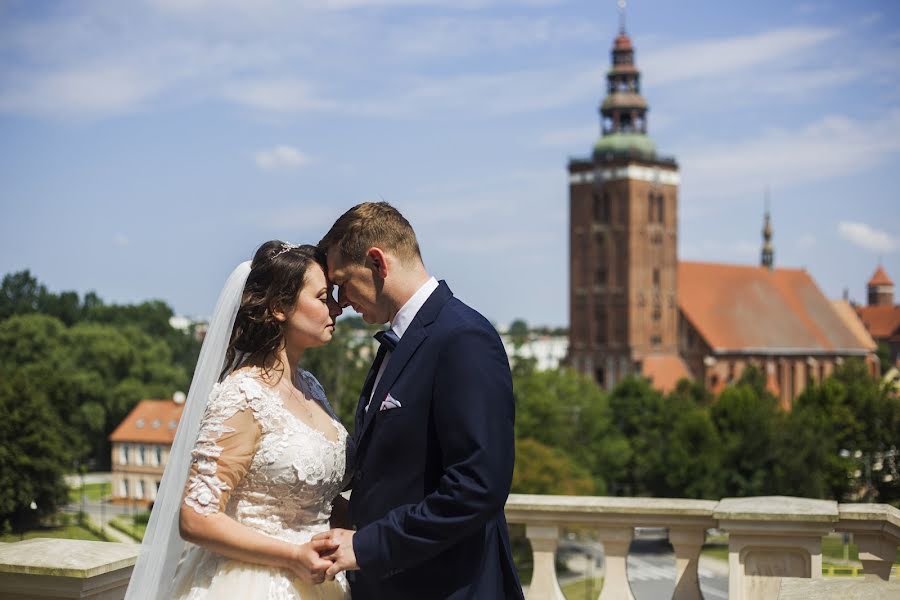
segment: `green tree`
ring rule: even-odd
[[[579,495],[588,495],[594,492],[594,483],[588,471],[577,465],[567,454],[529,438],[516,440],[516,460],[511,489],[513,493],[546,494]]]
[[[725,480],[722,495],[731,496],[748,496],[763,495],[776,492],[771,474],[779,456],[777,442],[783,438],[781,430],[785,416],[774,395],[764,390],[760,394],[760,386],[751,379],[726,388],[711,409],[711,416],[722,442],[722,467]]]
[[[30,313],[38,311],[40,307],[40,299],[47,291],[29,271],[27,270],[5,275],[0,286],[0,321],[14,315]]]
[[[648,484],[654,496],[665,497],[705,498],[713,499],[721,497],[723,484],[721,457],[721,439],[712,420],[708,406],[708,393],[701,387],[683,381],[665,400],[662,407],[662,422],[669,425],[661,428],[662,445],[656,477]]]
[[[68,492],[63,476],[72,461],[70,433],[63,425],[41,391],[22,375],[0,370],[0,414],[4,415],[0,422],[0,530],[24,531],[34,526],[43,518],[54,514],[66,502]]]
[[[513,383],[516,400],[516,439],[532,439],[545,446],[562,452],[573,460],[575,465],[585,470],[593,477],[595,494],[606,494],[608,482],[621,476],[629,455],[628,444],[612,424],[612,416],[606,396],[593,381],[569,369],[538,371],[532,369],[514,373]]]
[[[665,422],[663,414],[664,399],[661,393],[652,387],[648,380],[640,377],[629,376],[616,385],[609,396],[615,426],[627,441],[630,450],[627,464],[623,477],[617,480],[613,491],[616,495],[639,496],[652,494],[656,485],[655,481],[660,475],[663,454],[665,450],[664,430],[670,425]]]

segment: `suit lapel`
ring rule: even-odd
[[[365,408],[369,401],[374,383],[378,370],[386,352],[380,345],[376,355],[368,373],[361,393],[358,402],[357,410],[355,415],[354,436],[358,442],[362,432],[362,425],[366,413]]]
[[[362,428],[357,439],[359,444],[369,429],[380,406],[390,389],[418,348],[427,337],[427,328],[435,319],[452,294],[445,282],[441,281],[438,286],[425,302],[403,335],[394,351],[390,355],[387,365],[372,396],[372,402],[368,411],[364,413]],[[368,390],[369,377],[365,383]]]

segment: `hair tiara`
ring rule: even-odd
[[[282,242],[281,249],[277,251],[272,255],[271,259],[273,260],[279,256],[291,250],[296,249],[300,247],[300,245],[286,242]]]

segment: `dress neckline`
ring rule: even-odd
[[[347,434],[346,430],[338,420],[331,416],[325,408],[320,400],[313,395],[312,400],[323,409],[328,417],[335,432],[336,436],[336,440],[331,440],[325,432],[305,422],[297,415],[288,409],[281,394],[275,388],[264,383],[258,378],[253,375],[260,370],[258,366],[251,366],[244,370],[238,371],[235,375],[249,378],[255,382],[266,392],[267,392],[276,399],[281,410],[288,414],[291,419],[310,432],[319,436],[326,442],[332,445],[338,445],[343,443]],[[306,371],[298,367],[298,374],[302,376]],[[311,390],[300,390],[310,394]]]

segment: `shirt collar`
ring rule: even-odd
[[[391,329],[401,338],[418,312],[430,296],[438,286],[437,280],[432,277],[422,285],[398,311],[391,323]]]

